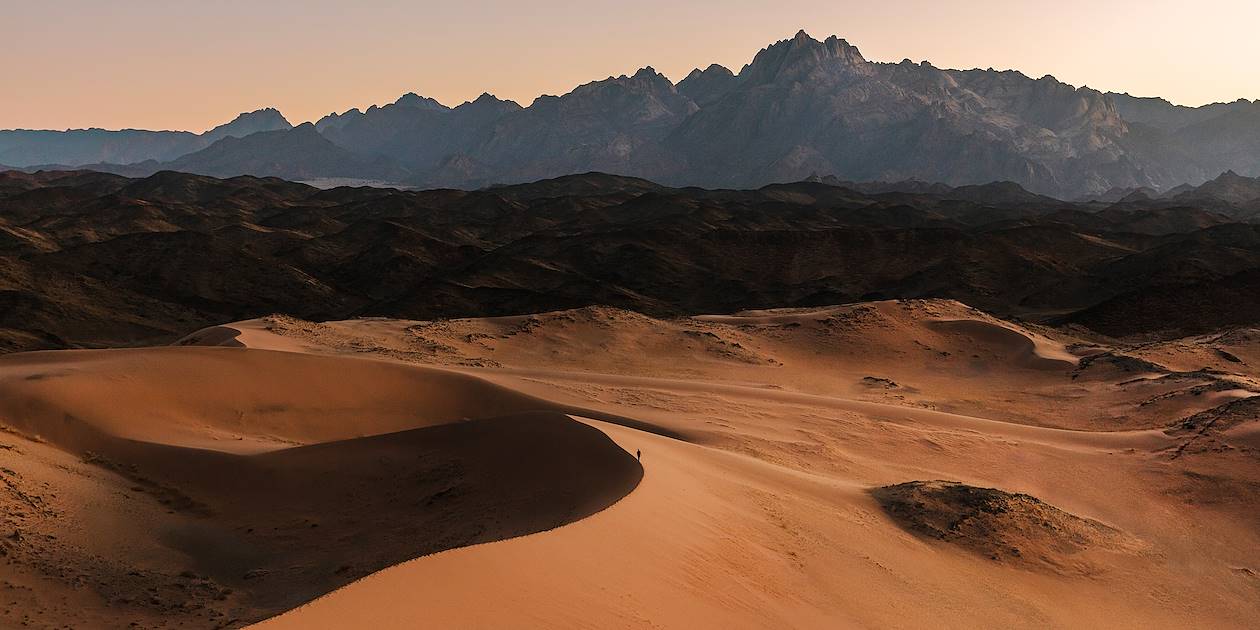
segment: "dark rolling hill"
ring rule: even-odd
[[[476,191],[361,188],[320,189],[279,179],[243,176],[223,179],[165,171],[140,179],[84,171],[25,173],[0,173],[0,342],[6,350],[166,341],[204,325],[280,312],[315,320],[377,315],[422,318],[515,314],[602,303],[662,315],[909,297],[949,297],[1009,316],[1078,323],[1112,335],[1203,330],[1249,318],[1250,310],[1209,309],[1229,287],[1246,282],[1260,266],[1260,227],[1217,213],[1166,206],[1167,199],[1110,204],[1062,202],[1028,193],[1013,183],[957,188],[913,182],[841,185],[807,181],[748,190],[677,189],[638,179],[593,173]],[[1154,304],[1177,315],[1157,319]],[[1195,194],[1210,195],[1221,186],[1206,186]]]

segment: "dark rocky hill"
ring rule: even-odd
[[[746,190],[676,189],[639,179],[593,173],[476,191],[351,188],[324,190],[275,178],[238,177],[222,179],[166,171],[138,180],[100,172],[0,172],[0,342],[6,350],[168,341],[204,325],[280,312],[313,320],[379,315],[419,318],[515,314],[603,303],[659,315],[825,304],[885,298],[947,297],[1008,316],[1078,323],[1112,335],[1211,329],[1219,325],[1249,323],[1256,309],[1233,308],[1260,265],[1260,227],[1221,214],[1154,205],[1067,203],[1034,195],[1012,184],[963,187],[880,184],[844,186],[810,181]]]

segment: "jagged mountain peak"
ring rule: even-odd
[[[691,99],[700,107],[704,107],[718,100],[731,90],[737,81],[736,77],[729,69],[717,64],[713,64],[704,70],[695,69],[682,81],[676,86],[677,92]]]
[[[651,66],[645,66],[629,76],[623,75],[616,77],[610,77],[605,81],[596,83],[615,83],[629,86],[633,84],[640,87],[646,87],[652,90],[662,90],[673,91],[675,84]]]
[[[821,72],[832,75],[847,73],[852,74],[869,74],[868,63],[857,48],[845,40],[833,35],[822,41],[818,41],[802,30],[792,39],[779,41],[760,51],[749,64],[742,69],[738,76],[741,82],[750,82],[755,84],[770,83],[781,81],[803,81]]]
[[[468,101],[454,108],[452,111],[460,111],[495,112],[504,113],[521,109],[520,105],[514,101],[501,99],[496,96],[489,93],[485,92],[472,101]]]
[[[704,69],[696,68],[691,71],[684,80],[693,79],[705,76],[725,76],[734,77],[734,73],[726,67],[714,62]]]
[[[676,93],[675,85],[666,77],[650,66],[638,70],[632,75],[609,76],[605,79],[591,82],[578,86],[558,99],[569,99],[606,93],[610,89],[620,89],[635,93],[647,93],[672,94]],[[557,97],[543,95],[535,103],[549,99],[556,99]]]
[[[231,122],[238,122],[244,120],[268,120],[281,122],[285,124],[289,124],[288,122],[277,108],[271,107],[267,107],[240,114]]]
[[[293,126],[276,108],[268,107],[241,114],[231,121],[207,131],[203,136],[207,139],[212,141],[226,137],[242,137],[263,131],[271,131],[288,129]]]
[[[354,120],[360,119],[364,116],[364,112],[356,107],[339,114],[335,112],[329,114],[320,119],[315,123],[316,129],[322,132],[331,129],[338,129],[345,126]]]
[[[423,97],[413,92],[408,92],[397,99],[394,103],[395,106],[431,110],[448,110],[449,108],[436,100],[428,97]]]

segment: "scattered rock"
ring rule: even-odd
[[[897,383],[890,379],[880,377],[864,376],[862,380],[862,385],[871,388],[896,389],[902,387]]]
[[[1097,550],[1118,551],[1132,549],[1135,545],[1127,535],[1102,523],[1070,514],[1029,495],[967,485],[950,481],[913,481],[874,489],[871,494],[899,526],[919,536],[952,544],[987,558],[1028,569],[1046,570],[1058,573],[1091,574],[1097,570],[1079,556],[1085,552]]]

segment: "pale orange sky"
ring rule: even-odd
[[[937,66],[1015,68],[1035,77],[1048,73],[1075,85],[1163,97],[1188,105],[1260,97],[1259,3],[1254,0],[1144,1],[1062,0],[1058,2],[886,0],[860,3],[831,0],[582,2],[557,0],[410,2],[398,0],[219,0],[215,2],[184,0],[0,0],[0,57],[4,68],[0,128],[122,127],[203,130],[245,111],[274,105],[295,123],[346,109],[390,102],[410,90],[454,106],[485,91],[528,105],[537,95],[565,93],[577,84],[651,65],[677,82],[692,68],[718,62],[736,71],[761,48],[802,28],[818,39],[835,34],[858,46],[869,60],[929,60]]]

